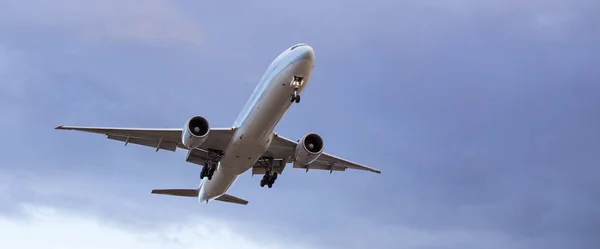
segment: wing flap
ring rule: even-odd
[[[73,126],[66,126],[60,125],[54,129],[65,130],[73,130],[93,133],[109,135],[116,135],[136,137],[154,138],[158,138],[162,137],[169,140],[179,140],[181,136],[182,129],[178,128],[157,128],[159,129],[151,128],[127,128],[105,127],[95,127]]]
[[[316,161],[309,165],[302,165],[298,163],[293,163],[293,168],[298,168],[307,169],[307,171],[313,169],[320,170],[339,171],[344,171],[347,169],[344,167],[337,166],[334,164],[327,164],[320,162]]]
[[[176,142],[168,141],[162,141],[155,139],[139,138],[133,137],[129,137],[117,135],[107,135],[107,138],[113,140],[124,142],[127,144],[132,143],[130,144],[135,144],[150,147],[157,148],[165,150],[174,151],[176,151],[177,147],[178,144]]]
[[[349,168],[352,169],[363,170],[381,174],[381,170],[373,168],[354,162],[332,155],[324,152],[320,157],[307,168],[312,169],[335,171],[344,171]],[[287,138],[277,135],[273,140],[269,149],[268,153],[277,158],[283,158],[290,161],[293,156],[297,142]],[[306,168],[308,166],[294,164],[294,168]]]
[[[182,128],[127,128],[105,127],[66,126],[60,125],[54,129],[63,130],[73,130],[107,135],[108,139],[150,147],[173,151],[178,148],[189,149],[182,144],[181,140]],[[227,147],[232,137],[235,132],[235,128],[211,128],[208,137],[200,147],[192,151],[193,158],[188,162],[196,163],[202,161],[197,159],[202,159],[202,150],[212,149],[224,151]]]
[[[340,167],[353,169],[369,171],[375,173],[381,174],[381,170],[373,168],[360,164],[344,159],[325,153],[324,153],[313,163],[316,164],[328,165],[328,167]]]
[[[215,199],[219,201],[232,203],[244,205],[248,204],[248,201],[231,195],[225,194],[224,194],[219,197]]]
[[[198,190],[196,189],[155,189],[150,193],[155,194],[170,195],[174,196],[187,197],[198,197]]]

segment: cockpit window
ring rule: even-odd
[[[290,50],[290,51],[293,50],[298,47],[306,45],[302,43],[303,44],[298,44],[291,47]]]

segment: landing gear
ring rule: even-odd
[[[274,159],[270,157],[264,157],[259,160],[259,162],[265,169],[265,173],[263,177],[260,182],[260,186],[263,187],[267,184],[268,188],[272,188],[273,185],[278,176],[277,172],[273,172],[273,163]]]
[[[211,180],[214,173],[218,167],[218,164],[223,155],[224,154],[220,151],[214,150],[208,150],[208,159],[204,166],[203,166],[202,170],[200,174],[200,179],[202,179],[205,177],[207,177],[209,181],[210,180]]]
[[[300,99],[300,95],[297,94],[297,89],[295,89],[293,94],[292,95],[290,99],[290,102],[294,102],[295,101],[297,103],[299,103],[301,98]]]
[[[262,179],[261,178],[260,186],[263,187],[267,184],[268,188],[272,188],[272,187],[274,183],[277,178],[278,174],[276,173],[274,173],[266,172]]]
[[[214,173],[218,166],[218,164],[216,163],[212,163],[206,162],[202,169],[200,176],[200,179],[202,179],[205,177],[209,178],[207,179],[210,180],[211,180]]]
[[[295,88],[294,89],[294,91],[291,96],[290,101],[290,102],[294,102],[299,103],[301,98],[300,97],[299,93],[298,95],[299,88],[303,85],[304,81],[303,82],[303,77],[294,76],[294,77],[291,83],[291,87]]]

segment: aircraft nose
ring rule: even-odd
[[[313,62],[315,57],[313,48],[311,46],[307,45],[303,46],[300,48],[302,49],[301,60],[307,60],[311,62]]]

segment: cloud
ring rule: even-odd
[[[0,40],[0,88],[2,91],[0,94],[4,100],[0,100],[1,101],[6,101],[6,98],[10,97],[21,96],[25,93],[28,83],[27,82],[29,77],[33,76],[33,72],[31,72],[27,66],[26,59],[20,51],[4,44]]]
[[[366,248],[376,243],[378,247],[406,249],[413,248],[474,248],[484,245],[488,248],[521,248],[527,241],[517,241],[502,233],[484,230],[476,231],[460,228],[433,230],[426,228],[416,228],[398,223],[394,224],[381,224],[359,216],[348,219],[314,221],[313,226],[331,227],[326,237],[322,231],[316,239],[312,232],[321,231],[319,227],[304,227],[311,232],[295,230],[286,224],[278,225],[241,219],[216,215],[205,215],[215,208],[225,208],[219,203],[200,205],[193,201],[185,202],[186,207],[176,207],[180,199],[170,197],[166,203],[164,198],[155,195],[152,202],[145,200],[148,195],[141,194],[144,187],[128,186],[137,190],[132,193],[124,188],[129,176],[123,175],[117,179],[108,180],[104,175],[95,177],[65,172],[61,174],[51,173],[43,177],[24,170],[0,170],[0,202],[9,204],[0,208],[0,230],[8,239],[0,240],[0,248],[36,248],[43,244],[48,248],[125,248],[130,249],[145,248],[286,248]],[[181,211],[187,208],[199,210],[201,214]],[[247,212],[258,214],[251,206],[243,207]],[[284,221],[290,218],[274,216],[274,220]],[[265,232],[276,235],[265,236]],[[337,224],[323,224],[333,221]],[[24,238],[37,238],[30,241]],[[296,215],[303,214],[295,210]],[[257,200],[254,205],[261,205]]]
[[[139,41],[157,43],[199,44],[202,38],[200,26],[191,18],[182,13],[172,1],[158,0],[141,1],[131,0],[65,0],[53,1],[31,0],[26,1],[18,0],[1,0],[0,5],[0,21],[6,22],[13,27],[24,28],[32,25],[38,28],[43,27],[58,30],[75,32],[85,38],[90,40],[107,39],[122,41]]]
[[[222,249],[253,248],[289,248],[293,249],[316,248],[311,246],[305,245],[300,241],[281,241],[275,236],[269,236],[269,241],[263,241],[259,238],[254,238],[243,234],[248,234],[239,227],[228,222],[204,217],[192,217],[185,222],[169,224],[152,229],[135,229],[107,221],[101,217],[59,209],[51,206],[21,205],[25,219],[19,218],[0,217],[0,232],[2,236],[0,243],[0,248],[26,249],[35,248],[58,249],[91,249],[100,248],[127,249],[141,249],[164,248],[175,249],[218,248]]]
[[[167,223],[149,228],[132,227],[94,214],[58,208],[52,206],[24,204],[20,206],[21,215],[12,217],[0,216],[0,231],[3,235],[0,245],[1,248],[27,249],[31,248],[64,249],[94,248],[135,249],[170,248],[174,249],[209,248],[227,249],[232,248],[288,248],[293,249],[328,248],[324,245],[316,246],[307,245],[300,235],[293,239],[281,237],[278,232],[270,231],[275,236],[260,236],[260,233],[246,231],[260,229],[237,224],[228,221],[204,217],[190,217],[184,221]],[[346,236],[343,244],[347,244],[348,240],[355,241],[353,248],[363,248],[376,239],[379,246],[385,245],[398,248],[477,247],[485,244],[487,248],[519,248],[517,244],[500,235],[483,232],[449,231],[438,233],[433,233],[392,226],[381,226],[356,236]],[[350,239],[360,237],[364,239]],[[346,231],[335,231],[338,233]],[[481,238],[486,238],[484,242]]]
[[[0,43],[0,75],[2,75],[7,71],[8,67],[8,62],[9,58],[7,49],[6,49],[2,43]]]
[[[54,31],[69,30],[81,33],[89,17],[73,18],[73,23],[50,22],[52,27],[38,21],[26,28],[44,31],[32,36],[2,36],[10,45],[0,57],[3,73],[0,93],[14,93],[15,98],[3,98],[5,141],[13,141],[0,153],[3,169],[20,172],[15,176],[0,178],[0,203],[34,203],[80,214],[85,211],[121,230],[146,221],[166,226],[190,223],[185,219],[199,213],[222,218],[216,220],[261,222],[281,225],[281,229],[266,229],[260,224],[235,231],[257,232],[298,230],[302,240],[311,235],[327,243],[348,248],[491,248],[598,248],[595,231],[599,231],[597,172],[599,137],[597,61],[598,43],[592,43],[595,14],[586,16],[585,11],[597,9],[578,1],[461,1],[385,1],[374,4],[339,1],[307,3],[309,19],[297,19],[281,1],[257,8],[255,3],[236,4],[216,3],[198,16],[200,24],[218,21],[218,25],[206,25],[212,41],[203,44],[204,56],[193,56],[184,49],[121,45],[93,48]],[[288,169],[276,188],[267,190],[257,187],[257,178],[245,175],[232,187],[232,193],[251,200],[251,205],[243,207],[215,203],[200,206],[194,200],[151,196],[147,191],[159,187],[188,187],[197,185],[198,168],[184,162],[185,153],[159,152],[109,141],[101,136],[51,130],[57,124],[164,127],[179,127],[190,114],[206,115],[212,123],[229,125],[268,64],[280,50],[300,40],[315,46],[318,58],[314,83],[308,89],[306,102],[291,109],[277,129],[279,133],[295,139],[311,130],[324,135],[328,142],[328,152],[384,169],[384,174],[307,172]],[[331,98],[343,88],[344,98],[361,101],[340,101]],[[10,13],[0,7],[0,29]],[[353,71],[350,84],[339,77]],[[346,130],[361,130],[360,136],[348,136]],[[138,234],[149,230],[143,225],[133,230]],[[247,84],[239,82],[246,74],[250,76]],[[13,215],[20,207],[8,207]],[[17,27],[30,21],[8,24]],[[102,38],[116,39],[103,33]]]

